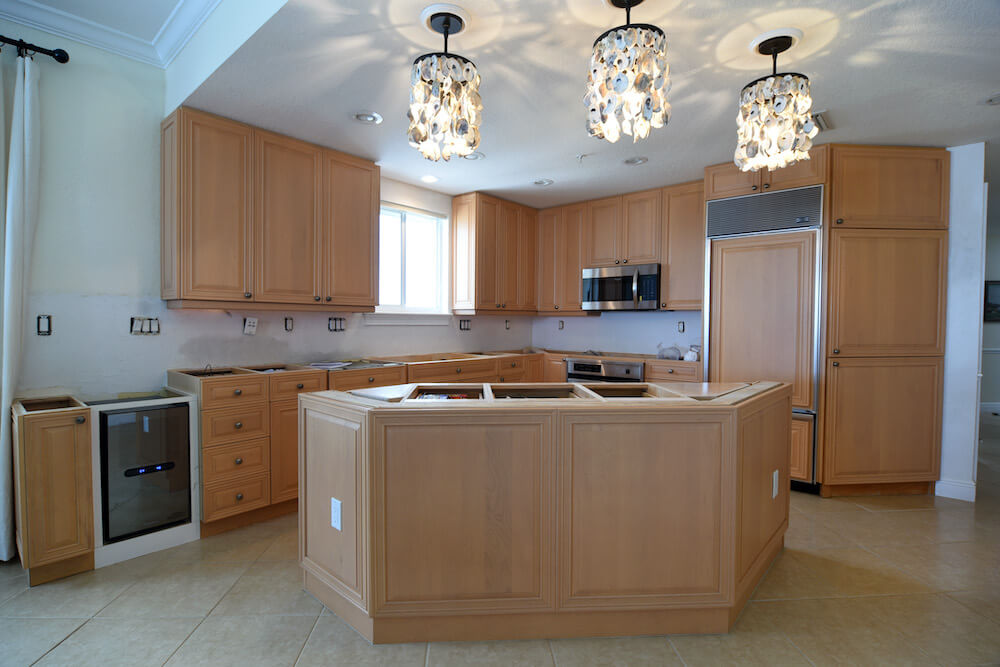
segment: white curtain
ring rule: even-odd
[[[16,556],[14,540],[12,452],[10,407],[17,388],[25,326],[24,309],[38,207],[40,146],[40,121],[38,91],[39,69],[29,57],[18,57],[17,63],[5,191],[0,177],[0,194],[4,194],[4,213],[0,220],[2,247],[2,318],[0,322],[0,338],[2,342],[2,356],[0,360],[0,560],[8,560]],[[0,78],[0,109],[3,109],[3,82]],[[0,128],[0,147],[3,136]]]

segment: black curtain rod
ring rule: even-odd
[[[29,52],[38,53],[52,57],[59,63],[63,64],[69,62],[69,55],[65,50],[61,49],[50,50],[21,40],[16,40],[0,35],[0,43],[11,45],[17,48],[19,56],[25,56]]]

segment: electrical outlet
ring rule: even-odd
[[[339,531],[342,531],[342,520],[341,501],[335,498],[331,497],[331,527]]]
[[[294,325],[294,321],[292,317],[284,317],[284,329],[287,333],[293,331]]]
[[[772,499],[776,498],[779,492],[779,470],[775,469],[772,475]]]
[[[505,330],[509,330],[510,328],[510,322],[509,320],[505,320]]]
[[[565,325],[565,323],[563,320],[559,320],[558,323],[558,328],[559,330],[563,330]]]
[[[36,333],[40,336],[48,336],[52,334],[52,315],[38,315],[36,319]]]
[[[258,319],[254,317],[244,318],[243,333],[245,335],[254,336],[256,333],[258,323]]]
[[[680,334],[685,332],[685,322],[680,320],[677,324],[677,330]]]

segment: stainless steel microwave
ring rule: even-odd
[[[658,308],[660,280],[660,264],[644,264],[642,265],[621,265],[610,267],[586,268],[582,270],[582,309],[596,311],[629,310],[654,310]]]

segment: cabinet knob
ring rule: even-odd
[[[557,311],[560,307],[559,305],[555,305],[555,309],[557,309]]]
[[[501,304],[499,303],[497,303],[496,306],[497,309],[501,308]]]
[[[667,372],[670,374],[673,374],[675,372],[673,368],[669,368]]]
[[[839,362],[833,362],[832,365],[833,366],[835,367],[839,367]]]
[[[375,378],[373,377],[369,377],[368,380],[369,383],[373,383],[375,380]]]
[[[314,296],[314,301],[321,301],[321,297],[317,295],[318,296]]]
[[[618,264],[621,262],[618,260],[616,260],[615,263]]]
[[[762,188],[766,190],[769,189],[770,185],[769,183],[765,183]]]
[[[304,388],[304,384],[302,383],[298,383],[296,386],[297,389],[302,389]]]
[[[237,501],[242,501],[244,497],[243,493],[239,492],[241,493],[237,493],[235,497]]]
[[[661,308],[666,308],[666,303],[664,302],[663,301],[660,305]]]
[[[237,421],[237,422],[234,423],[234,428],[239,429],[241,429],[243,426],[242,422]]]
[[[751,187],[752,191],[756,191],[758,190],[758,186],[756,185],[754,185]]]
[[[462,371],[462,369],[461,368],[457,368],[455,372],[460,374]]]
[[[74,421],[78,424],[82,424],[86,422],[86,417],[84,416],[77,416]]]
[[[510,366],[513,368],[516,368],[516,362],[511,362]]]
[[[324,299],[328,302],[332,301],[332,297],[330,296],[328,296]]]
[[[628,259],[624,259],[623,262],[625,264],[627,264],[628,263]]]
[[[836,221],[836,224],[842,224],[844,223],[844,219],[840,218],[839,217]]]
[[[234,390],[234,394],[235,396],[239,396],[242,394],[242,390],[238,388]]]
[[[252,297],[252,293],[248,292],[244,292],[244,297],[249,299],[250,298]]]
[[[505,382],[505,378],[504,377],[500,377],[500,381],[501,383]]]
[[[834,349],[833,352],[835,354],[839,354],[840,352],[840,350],[838,349]]]
[[[503,305],[502,303],[502,308],[506,308],[507,306],[508,305],[504,303]]]
[[[240,465],[243,463],[243,459],[241,457],[237,457],[234,461],[235,466],[236,465]]]

